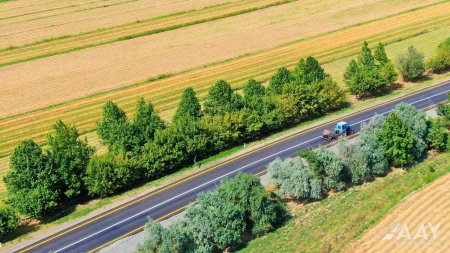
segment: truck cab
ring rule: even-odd
[[[346,122],[345,122],[342,121],[337,123],[335,129],[335,133],[339,135],[351,135],[353,132],[351,126],[351,125]]]

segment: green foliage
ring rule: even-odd
[[[284,160],[277,159],[270,163],[268,167],[268,174],[271,182],[279,186],[278,192],[280,195],[289,196],[299,199],[319,199],[323,197],[323,187],[320,179],[317,178],[307,165],[302,158],[295,157],[297,158],[288,158]]]
[[[233,112],[239,110],[242,106],[242,98],[239,94],[234,93],[229,83],[222,80],[218,80],[216,84],[211,87],[207,96],[204,103],[204,113],[211,115],[222,115],[228,112]]]
[[[129,185],[139,177],[138,167],[130,161],[122,158],[119,156],[115,157],[108,155],[102,155],[104,156],[92,157],[88,165],[86,172],[85,182],[89,195],[94,196],[105,196],[113,193],[117,190]]]
[[[191,120],[196,120],[200,119],[202,115],[200,102],[199,101],[194,90],[191,88],[186,88],[183,92],[179,103],[176,111],[174,115],[173,122],[177,122],[184,118],[188,118]]]
[[[393,83],[397,76],[393,65],[387,57],[383,46],[381,42],[375,50],[375,56],[369,48],[367,42],[364,42],[362,49],[356,61],[352,60],[349,64],[344,75],[344,80],[348,87],[351,93],[359,97],[363,97],[373,95],[383,90]]]
[[[61,182],[57,172],[50,162],[48,157],[44,154],[39,146],[31,140],[21,142],[15,149],[12,154],[10,162],[10,169],[4,179],[8,192],[8,196],[7,203],[15,208],[22,213],[35,218],[40,218],[55,210],[60,200],[61,192]]]
[[[438,151],[445,151],[448,141],[448,132],[446,126],[447,124],[445,118],[441,117],[440,117],[436,119],[431,119],[429,122],[429,132],[428,130],[427,140],[429,148]]]
[[[52,163],[57,168],[59,179],[63,182],[62,191],[67,198],[72,198],[82,193],[85,189],[83,180],[88,162],[95,151],[95,148],[89,146],[86,141],[79,141],[79,134],[75,126],[68,126],[61,121],[57,121],[54,126],[55,132],[55,136],[48,136],[47,138],[50,150],[48,155]]]
[[[146,103],[143,98],[139,98],[137,104],[133,122],[130,127],[134,130],[129,132],[133,132],[133,136],[125,136],[128,138],[132,138],[136,140],[133,144],[133,149],[135,150],[142,146],[146,143],[152,140],[156,130],[164,128],[164,125],[160,117],[154,111],[153,104],[152,106],[151,102]]]
[[[427,63],[427,67],[431,69],[435,72],[438,72],[445,71],[450,68],[450,37],[449,37],[439,45],[435,53],[429,60]]]
[[[377,133],[379,139],[385,150],[385,153],[388,159],[393,165],[398,166],[402,166],[411,163],[414,159],[413,153],[414,147],[414,134],[412,130],[408,128],[407,124],[402,120],[396,112],[392,112],[387,118],[383,124],[381,128]]]
[[[316,159],[317,163],[315,165],[316,167],[310,167],[319,174],[323,182],[325,189],[339,191],[345,188],[344,178],[346,169],[344,164],[340,157],[334,153],[324,148],[320,148],[315,151]]]
[[[19,224],[20,220],[15,210],[12,208],[8,206],[1,206],[0,209],[0,239],[2,239],[9,233],[15,230]]]
[[[428,127],[425,113],[423,111],[415,109],[415,107],[409,104],[404,103],[400,103],[395,107],[395,111],[400,118],[405,122],[408,128],[413,131],[414,144],[413,151],[413,155],[416,160],[420,159],[423,155],[427,148],[426,138],[427,132]]]
[[[281,94],[283,90],[283,86],[293,81],[294,79],[293,75],[291,73],[286,67],[283,67],[278,70],[274,76],[272,76],[268,87],[268,91],[274,94]]]
[[[437,114],[440,116],[442,116],[448,121],[450,121],[450,105],[448,104],[438,104],[437,110]]]
[[[293,75],[294,75],[295,82],[301,84],[310,84],[314,82],[319,82],[323,80],[327,75],[322,67],[321,67],[319,62],[315,58],[310,56],[306,58],[306,61],[302,58],[297,65],[295,70],[294,71]]]
[[[125,112],[119,108],[116,104],[110,101],[107,101],[103,109],[103,114],[102,118],[97,126],[97,132],[103,144],[108,147],[109,151],[113,152],[118,153],[124,150],[131,150],[130,146],[126,144],[127,140],[126,134],[128,133],[129,126],[127,120]]]
[[[407,53],[398,55],[397,62],[397,66],[402,76],[405,81],[410,81],[415,80],[421,77],[425,71],[424,54],[418,51],[414,46],[410,46],[407,51]]]
[[[218,188],[211,192],[203,193],[198,196],[198,204],[190,206],[186,211],[185,218],[165,229],[160,224],[150,221],[145,227],[146,239],[139,252],[215,252],[233,249],[244,240],[244,235],[251,234],[255,236],[262,235],[272,229],[280,220],[285,218],[286,210],[276,199],[272,199],[259,182],[259,177],[239,173],[234,179],[226,179],[222,181]]]
[[[351,142],[346,141],[339,143],[339,153],[347,167],[350,173],[351,179],[353,183],[362,183],[372,179],[376,176],[384,174],[388,166],[388,161],[385,155],[385,150],[378,137],[377,133],[385,121],[385,117],[377,114],[369,123],[363,124],[358,139]]]

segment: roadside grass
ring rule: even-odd
[[[407,171],[395,171],[382,178],[377,178],[375,181],[351,188],[345,192],[332,195],[321,201],[298,205],[293,214],[293,218],[284,226],[262,237],[249,242],[240,252],[345,252],[348,245],[358,239],[365,231],[383,218],[403,199],[410,194],[442,176],[450,172],[450,153],[444,153],[426,160],[414,166]]]
[[[98,94],[27,113],[0,119],[0,137],[3,141],[0,145],[0,157],[7,156],[18,142],[24,139],[31,138],[42,143],[46,135],[52,132],[52,126],[57,119],[76,125],[82,133],[92,132],[101,114],[103,103],[107,100],[112,100],[124,109],[130,115],[134,108],[137,97],[142,96],[152,101],[159,114],[166,120],[170,120],[180,94],[185,87],[193,86],[200,98],[204,98],[210,85],[219,79],[224,79],[230,82],[234,88],[239,88],[250,78],[255,78],[259,80],[266,80],[281,66],[293,67],[299,58],[314,55],[323,63],[350,56],[359,51],[362,40],[368,40],[374,47],[376,42],[392,43],[401,39],[407,39],[416,36],[424,36],[425,29],[428,33],[434,30],[446,33],[450,19],[447,15],[448,9],[442,8],[446,6],[435,5],[431,7],[372,22],[351,27],[339,31],[302,40],[269,50],[210,65],[150,82],[145,81],[131,86],[104,93]],[[431,39],[436,45],[440,42],[432,37]],[[421,16],[412,20],[410,18],[417,15]],[[341,79],[341,75],[337,75],[337,80]]]
[[[230,2],[205,7],[201,9],[196,9],[174,13],[145,20],[141,20],[131,23],[114,27],[98,29],[99,30],[73,35],[68,35],[45,39],[40,41],[20,46],[11,46],[6,48],[0,49],[0,67],[39,59],[72,52],[122,41],[164,32],[203,23],[256,11],[276,6],[293,2],[299,0],[267,0],[261,1],[252,0],[248,1]]]
[[[17,142],[25,138],[32,138],[41,142],[47,133],[51,133],[51,128],[47,125],[43,123],[36,125],[31,124],[30,128],[16,128],[17,124],[12,124],[8,127],[0,128],[0,133],[6,137],[1,139],[6,140],[0,146],[0,153],[2,157],[0,159],[0,178],[7,174],[9,159],[7,155]],[[450,31],[450,27],[447,26],[439,29],[408,38],[388,45],[386,49],[390,57],[394,59],[398,53],[405,51],[410,44],[414,44],[420,50],[429,55]],[[418,83],[405,83],[401,88],[383,96],[361,101],[357,101],[350,96],[351,105],[347,108],[312,121],[305,122],[293,128],[283,131],[268,138],[278,136],[292,130],[323,119],[374,103],[378,101],[385,100],[406,92],[408,92],[430,85],[430,84],[450,77],[450,73],[445,73],[440,75],[432,75],[429,80]],[[77,112],[80,117],[75,118],[77,127],[83,126],[87,128],[80,128],[91,145],[96,146],[99,153],[106,153],[106,148],[100,144],[98,137],[94,131],[96,118],[101,112],[101,107],[104,100],[100,100],[99,110],[90,109],[88,113],[83,112],[87,110],[82,106],[74,108],[74,112]],[[326,63],[323,65],[326,71],[330,73],[339,84],[343,85],[342,78],[342,74],[345,68],[354,55]],[[6,196],[4,183],[0,181],[0,200],[4,200]],[[55,121],[50,122],[38,113],[38,117],[51,126]],[[164,80],[172,76],[166,75],[156,81]],[[202,94],[206,94],[208,87],[206,86],[203,90]],[[133,99],[131,102],[133,109],[135,101]],[[155,103],[155,106],[161,108],[160,104]],[[174,105],[168,111],[173,112]],[[199,94],[201,89],[196,89]],[[166,115],[165,120],[169,119]],[[358,43],[358,49],[361,44]],[[6,142],[9,138],[10,142]]]

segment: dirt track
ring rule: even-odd
[[[350,251],[363,253],[406,252],[448,252],[450,245],[450,237],[450,173],[422,189],[412,194],[403,201],[380,222],[362,236]],[[433,241],[433,234],[430,225],[437,231],[435,239]],[[422,231],[421,224],[424,225]]]
[[[75,2],[70,0],[57,1],[18,0],[0,4],[0,48],[26,44],[48,38],[90,31],[102,28],[120,25],[144,19],[148,19],[177,12],[203,8],[207,6],[229,2],[233,2],[238,0],[142,0],[79,0]]]
[[[252,13],[149,36],[34,61],[3,67],[0,71],[0,92],[2,96],[0,117],[11,115],[74,99],[94,93],[131,84],[164,73],[172,73],[190,69],[244,54],[273,47],[296,40],[335,30],[350,25],[382,17],[437,1],[410,1],[399,6],[386,0],[357,1],[345,0],[336,1],[332,0],[322,1],[307,0],[270,8]]]

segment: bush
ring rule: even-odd
[[[310,167],[319,173],[320,173],[325,189],[339,191],[345,189],[345,184],[344,180],[346,169],[344,164],[340,157],[331,151],[324,148],[320,148],[315,151],[316,158],[318,162],[316,167]]]
[[[268,175],[271,182],[279,186],[278,193],[281,195],[293,197],[297,199],[319,199],[323,197],[323,187],[320,179],[316,178],[316,177],[302,159],[302,158],[297,157],[295,158],[288,158],[284,160],[277,159],[270,163],[268,167]]]
[[[9,233],[15,230],[19,224],[20,220],[15,210],[12,208],[8,206],[3,206],[1,207],[0,208],[0,239],[2,239]]]
[[[413,47],[415,46],[410,46],[407,51],[407,53],[399,55],[397,59],[397,66],[402,76],[405,81],[410,81],[415,80],[421,77],[425,71],[424,54],[418,51]]]

